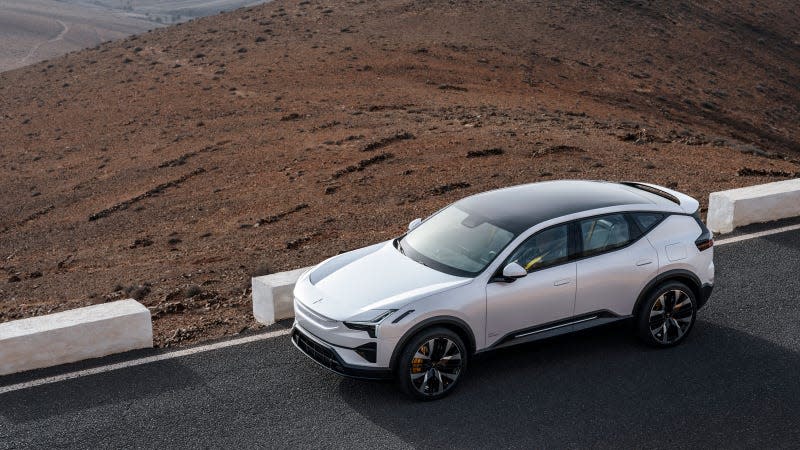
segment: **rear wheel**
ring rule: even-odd
[[[694,292],[685,284],[678,282],[667,282],[652,291],[642,305],[637,318],[637,332],[640,338],[648,344],[657,347],[670,347],[678,344],[685,339],[693,327],[696,317],[696,298]]]
[[[452,392],[465,372],[468,357],[465,345],[458,335],[449,329],[436,327],[421,332],[412,338],[405,346],[399,358],[395,374],[397,382],[405,393],[419,400],[435,400],[444,397]]]

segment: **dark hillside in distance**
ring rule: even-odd
[[[103,8],[53,0],[7,0],[0,3],[0,72],[21,67],[50,58],[62,55],[68,52],[94,46],[102,42],[121,38],[160,26],[159,24],[135,17],[126,16]]]
[[[168,24],[180,22],[262,2],[250,0],[79,0],[5,0],[0,3],[0,72],[24,66],[73,51],[91,47],[106,41],[119,39]]]

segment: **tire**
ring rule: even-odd
[[[467,348],[462,340],[455,332],[443,327],[434,327],[422,331],[409,340],[397,361],[398,363],[395,369],[395,378],[400,388],[404,393],[417,400],[428,401],[440,399],[452,393],[465,373],[468,359]]]
[[[685,340],[694,326],[697,308],[697,300],[693,290],[683,283],[675,281],[671,281],[660,285],[650,292],[641,306],[636,318],[636,330],[639,338],[649,345],[661,348],[671,347],[679,344]]]

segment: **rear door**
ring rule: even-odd
[[[577,285],[575,307],[575,315],[605,311],[621,316],[633,314],[633,307],[643,288],[658,273],[658,257],[655,249],[643,235],[663,218],[659,213],[616,213],[580,220],[576,222],[580,239],[580,258],[576,266]]]

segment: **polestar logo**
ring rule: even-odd
[[[312,304],[316,304],[322,301],[323,299],[324,298],[319,298],[319,299],[314,301],[313,303],[312,301]]]

